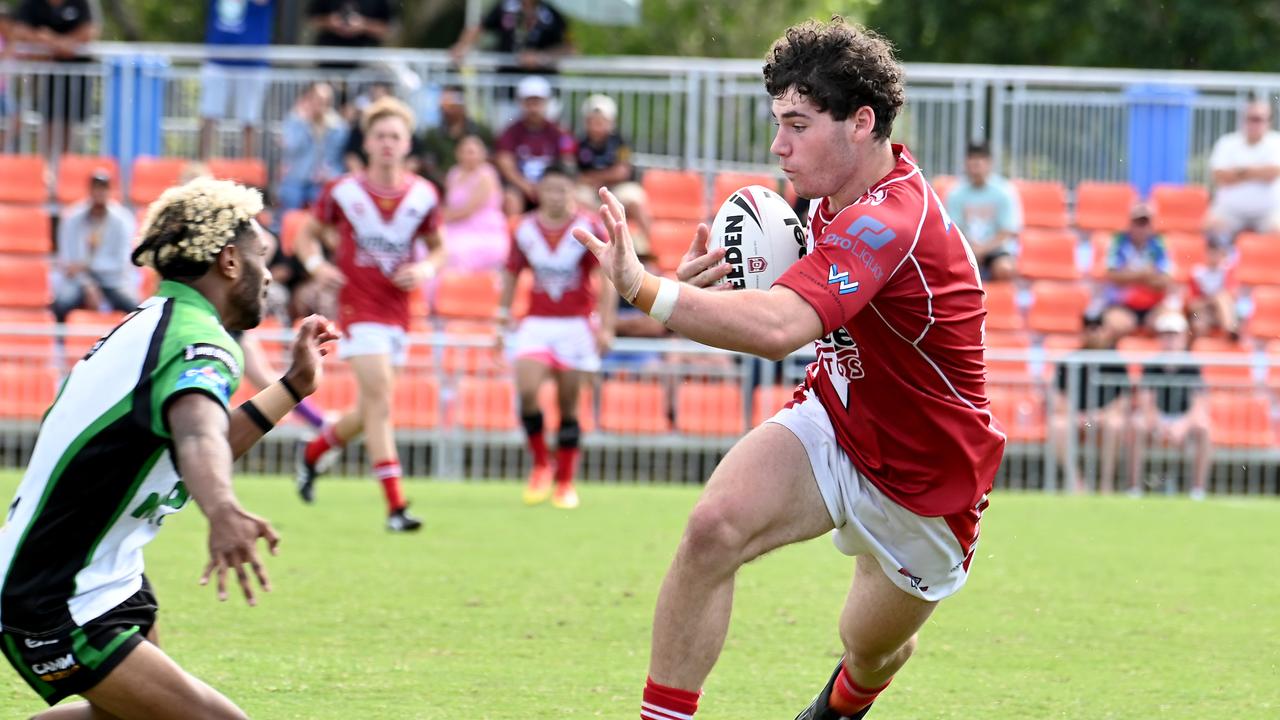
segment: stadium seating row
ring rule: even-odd
[[[41,155],[0,154],[0,203],[17,204],[43,204],[51,200],[46,161]],[[87,196],[89,179],[95,172],[105,171],[113,178],[112,189],[117,200],[122,199],[118,163],[110,156],[68,155],[60,157],[56,170],[53,200],[60,204],[74,203]],[[166,189],[176,184],[191,160],[185,158],[163,157],[139,157],[132,163],[129,186],[128,201],[135,206],[149,204]],[[209,170],[215,177],[234,180],[257,187],[268,187],[268,174],[265,162],[256,158],[219,158],[208,161]]]

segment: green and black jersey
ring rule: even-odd
[[[189,495],[175,467],[165,413],[169,402],[188,392],[204,393],[226,407],[241,378],[243,357],[239,346],[228,336],[212,304],[192,287],[166,280],[156,295],[143,303],[75,365],[44,418],[28,468],[0,528],[0,628],[29,633],[50,632],[73,625],[83,626],[131,596],[142,586],[143,546],[156,535],[163,518],[185,505]]]

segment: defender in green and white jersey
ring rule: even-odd
[[[145,301],[74,366],[44,419],[29,466],[0,527],[0,650],[30,686],[52,705],[75,693],[88,698],[81,717],[245,717],[229,700],[187,674],[152,643],[156,604],[144,574],[142,547],[157,534],[165,518],[194,497],[210,520],[210,570],[217,570],[223,599],[228,568],[243,576],[242,564],[250,565],[265,589],[268,581],[254,549],[259,537],[274,546],[277,537],[267,522],[242,510],[230,489],[231,462],[315,386],[320,344],[331,337],[318,317],[303,328],[289,375],[233,412],[228,405],[241,380],[243,356],[227,330],[252,327],[260,321],[267,282],[265,247],[252,217],[262,208],[257,193],[233,184],[209,180],[171,189],[153,207],[135,262],[155,267],[164,279],[156,296]],[[241,584],[252,603],[253,593],[246,577]]]

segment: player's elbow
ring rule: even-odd
[[[773,362],[777,362],[785,359],[811,339],[798,337],[793,328],[784,323],[771,325],[761,340],[759,349],[755,354]]]

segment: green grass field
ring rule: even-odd
[[[409,490],[429,524],[419,536],[390,536],[381,529],[380,496],[373,484],[337,480],[321,486],[317,506],[302,507],[284,478],[242,478],[238,492],[248,508],[270,517],[284,537],[280,555],[268,564],[276,590],[254,609],[237,600],[221,604],[195,581],[204,563],[204,520],[194,505],[172,519],[147,553],[148,569],[161,603],[160,642],[181,664],[236,700],[254,718],[635,718],[646,670],[651,615],[657,589],[697,492],[696,488],[584,486],[582,510],[524,509],[516,484],[410,483]],[[1280,715],[1280,501],[1080,498],[1006,494],[994,497],[970,584],[944,604],[923,632],[919,651],[872,713],[874,719],[1205,718],[1274,718]],[[698,718],[791,719],[825,681],[840,651],[835,628],[852,565],[824,539],[775,553],[740,574],[735,617],[723,658],[708,682]],[[20,717],[44,707],[12,671],[0,679],[0,716]],[[18,476],[0,474],[0,488],[7,504]]]

